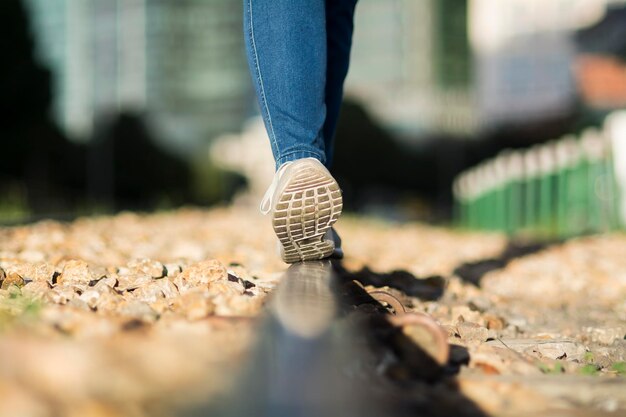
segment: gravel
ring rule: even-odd
[[[229,207],[210,210],[187,209],[148,215],[124,213],[115,216],[82,218],[70,223],[46,221],[27,226],[0,228],[0,391],[7,400],[0,402],[0,416],[168,416],[182,406],[221,396],[230,390],[250,354],[263,305],[286,268],[275,251],[275,243],[268,219],[245,209]],[[576,380],[566,385],[585,390],[579,379],[584,365],[595,365],[598,378],[621,379],[611,366],[626,359],[626,259],[623,255],[626,236],[619,234],[581,238],[512,259],[482,276],[478,287],[454,275],[460,265],[497,258],[506,248],[506,239],[500,235],[468,233],[416,224],[397,224],[346,216],[337,224],[347,256],[343,263],[344,271],[397,292],[410,310],[430,314],[447,330],[454,355],[468,359],[457,379],[468,398],[497,414],[508,403],[494,398],[491,386],[516,397],[511,403],[524,405],[524,398],[537,398],[532,410],[543,404],[571,405],[558,389],[538,391],[542,384],[527,383],[558,369],[561,377]],[[588,400],[589,407],[612,400],[618,410],[626,399]],[[409,286],[412,280],[425,285]]]

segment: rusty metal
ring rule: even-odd
[[[396,297],[387,291],[375,289],[377,290],[373,290],[367,291],[369,295],[394,314],[397,315],[402,315],[406,313],[406,309],[401,301]]]
[[[401,330],[402,334],[408,338],[414,345],[418,347],[430,356],[438,365],[445,365],[448,360],[450,352],[446,331],[431,317],[420,313],[405,313],[407,314],[392,316],[388,317],[388,321],[395,327]]]

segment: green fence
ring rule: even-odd
[[[620,184],[624,183],[623,165],[616,162],[624,159],[626,144],[626,112],[617,112],[608,117],[603,130],[588,128],[578,138],[572,135],[524,150],[505,150],[498,155],[460,174],[455,180],[453,188],[456,204],[457,220],[460,226],[472,229],[503,231],[510,235],[544,239],[563,238],[582,234],[614,230],[623,226]]]

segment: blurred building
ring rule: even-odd
[[[574,32],[601,20],[608,4],[624,4],[624,0],[360,0],[356,9],[352,63],[346,84],[347,93],[363,102],[377,119],[403,136],[412,137],[441,133],[466,136],[492,126],[526,123],[560,117],[576,105],[578,90],[572,69],[577,53]],[[192,149],[195,143],[225,132],[238,131],[255,106],[244,53],[241,2],[237,0],[24,0],[30,9],[40,59],[53,70],[55,85],[54,116],[67,133],[76,138],[89,138],[102,119],[129,110],[147,114],[152,124],[173,149]],[[594,80],[598,74],[615,74],[614,67],[593,64],[585,79]]]
[[[227,131],[238,130],[249,112],[251,89],[244,53],[240,1],[227,0],[25,0],[30,9],[40,59],[52,69],[55,82],[54,116],[67,133],[76,138],[88,138],[100,121],[123,111],[134,111],[147,114],[151,122],[172,147],[178,149],[192,148],[195,143]]]
[[[476,115],[474,111],[470,53],[467,28],[468,0],[360,0],[356,9],[354,39],[350,71],[346,84],[347,93],[365,101],[368,107],[381,121],[399,132],[412,136],[416,133],[446,132],[463,134],[473,131],[476,126]]]
[[[573,70],[578,52],[575,37],[576,30],[589,26],[602,19],[610,5],[619,3],[624,4],[624,0],[470,0],[469,13],[470,40],[475,56],[476,89],[481,123],[486,127],[507,124],[527,124],[565,115],[577,105],[578,93]]]
[[[615,6],[609,8],[604,18],[593,25],[579,30],[576,34],[578,56],[575,62],[575,74],[581,97],[588,108],[598,111],[609,111],[613,109],[626,108],[626,4],[619,7]]]

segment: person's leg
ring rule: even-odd
[[[248,60],[264,122],[268,133],[277,168],[286,162],[308,157],[317,158],[322,164],[326,162],[325,144],[322,131],[326,117],[325,92],[327,57],[325,1],[321,0],[244,0],[244,30]]]
[[[326,166],[331,167],[333,156],[335,131],[343,95],[343,85],[348,71],[353,29],[353,19],[355,7],[357,0],[325,0],[326,6],[327,57],[327,66],[325,91],[326,119],[323,128],[323,133],[326,155]]]

